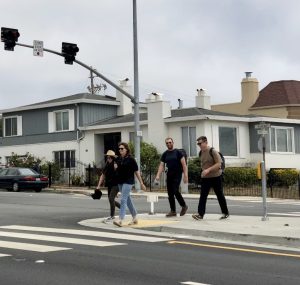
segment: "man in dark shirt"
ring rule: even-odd
[[[171,211],[165,215],[168,217],[172,217],[177,215],[176,210],[175,197],[182,208],[179,216],[184,216],[188,208],[179,190],[179,186],[182,178],[182,171],[184,176],[183,179],[184,183],[188,183],[187,166],[184,158],[182,154],[179,150],[174,148],[174,143],[172,138],[166,138],[165,141],[167,149],[162,155],[161,160],[155,180],[158,182],[160,178],[161,172],[165,171],[167,175],[167,185],[168,197]]]

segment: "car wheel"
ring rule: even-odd
[[[14,192],[18,192],[20,189],[19,188],[19,184],[16,182],[15,181],[12,185],[12,189]]]
[[[42,191],[42,188],[37,188],[39,189],[35,189],[35,193],[36,191],[37,193]]]

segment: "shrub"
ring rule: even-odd
[[[141,150],[140,155],[141,163],[141,169],[140,169],[144,183],[148,186],[151,183],[150,178],[152,175],[152,180],[156,174],[157,169],[160,162],[160,156],[161,156],[154,145],[145,142],[141,142]],[[132,155],[134,155],[134,145],[130,142],[129,145]]]
[[[244,167],[227,167],[224,172],[224,183],[228,186],[234,187],[239,186],[249,186],[257,183],[258,181],[257,174],[257,170],[256,168]]]
[[[297,170],[295,169],[270,169],[269,174],[268,172],[269,183],[270,185],[287,186],[291,186],[297,183],[299,174]]]
[[[188,165],[188,175],[189,183],[197,185],[201,184],[200,183],[200,174],[201,170],[200,165],[200,158],[198,157],[190,159],[189,158]]]

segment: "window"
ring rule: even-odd
[[[54,132],[67,131],[71,131],[75,129],[75,125],[74,110],[63,110],[61,111],[49,112],[48,115],[48,127],[49,133]]]
[[[271,152],[289,152],[289,153],[293,152],[294,131],[294,128],[274,127],[272,125],[271,129],[270,138],[271,148]]]
[[[62,168],[67,168],[71,167],[71,168],[75,167],[75,150],[67,150],[65,151],[55,151],[54,154],[54,159],[55,163],[60,164],[58,165]]]
[[[10,117],[4,118],[4,136],[7,137],[13,136],[22,135],[22,131],[21,133],[22,127],[22,117],[20,116],[16,116],[14,117]]]
[[[68,111],[64,111],[60,112],[55,112],[55,119],[56,127],[56,131],[61,131],[70,129],[69,128],[69,116]]]
[[[188,157],[197,155],[196,136],[196,128],[194,127],[182,127],[182,146],[185,151],[186,151]]]
[[[229,127],[219,127],[219,148],[221,153],[225,156],[236,156],[238,155],[237,146],[237,128]]]

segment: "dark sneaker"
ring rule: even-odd
[[[167,216],[165,217],[172,217],[177,216],[177,213],[175,212],[171,211],[165,215]]]
[[[193,218],[196,220],[202,220],[203,218],[204,217],[199,214],[193,214],[192,217]]]
[[[182,206],[182,209],[180,213],[180,216],[184,216],[186,213],[188,209],[188,207],[186,204],[183,208]]]
[[[223,214],[220,218],[220,220],[227,219],[229,216],[229,214]]]

